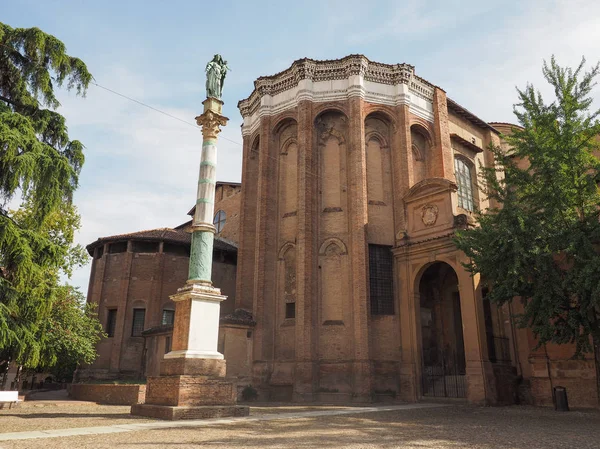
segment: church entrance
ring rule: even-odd
[[[419,285],[422,346],[422,395],[428,397],[441,397],[466,398],[466,367],[460,298],[458,287],[458,280],[455,270],[449,265],[442,262],[436,262],[427,268],[423,274]]]

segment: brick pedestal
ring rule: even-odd
[[[224,378],[225,370],[225,361],[209,359],[181,359],[164,359],[161,365],[161,376],[149,377],[147,381],[145,404],[138,404],[131,407],[131,414],[169,420],[210,418],[234,416],[248,416],[250,407],[236,405],[237,393],[235,384]]]
[[[171,297],[176,303],[175,321],[172,351],[165,355],[160,367],[160,376],[148,377],[147,382],[145,404],[132,405],[131,414],[170,420],[210,418],[232,416],[247,416],[250,409],[246,406],[236,406],[237,394],[236,385],[225,378],[226,370],[226,362],[217,350],[219,304],[224,298],[218,289],[206,285],[190,284]]]
[[[248,416],[250,407],[236,405],[236,388],[235,384],[223,378],[198,375],[164,375],[156,377],[149,377],[146,389],[146,403],[132,406],[131,414],[169,420],[210,418],[236,416]]]

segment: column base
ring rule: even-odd
[[[249,415],[249,407],[237,405],[207,406],[171,406],[148,404],[138,404],[131,407],[131,415],[142,416],[166,420],[204,419],[226,417],[240,417]]]

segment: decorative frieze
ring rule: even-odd
[[[264,115],[273,115],[294,107],[302,100],[317,102],[339,101],[354,96],[360,96],[368,102],[390,105],[407,104],[415,114],[430,121],[434,120],[430,106],[433,98],[434,86],[415,75],[413,66],[406,64],[384,64],[370,61],[363,55],[351,55],[338,60],[317,61],[307,58],[295,61],[290,68],[277,74],[258,78],[254,83],[255,89],[248,98],[239,102],[238,106],[244,119],[243,133],[247,134],[253,131],[259,118]]]

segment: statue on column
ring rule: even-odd
[[[206,67],[206,72],[207,76],[206,85],[207,97],[211,98],[221,99],[224,81],[227,71],[231,69],[227,66],[227,61],[223,60],[222,55],[216,54]]]

